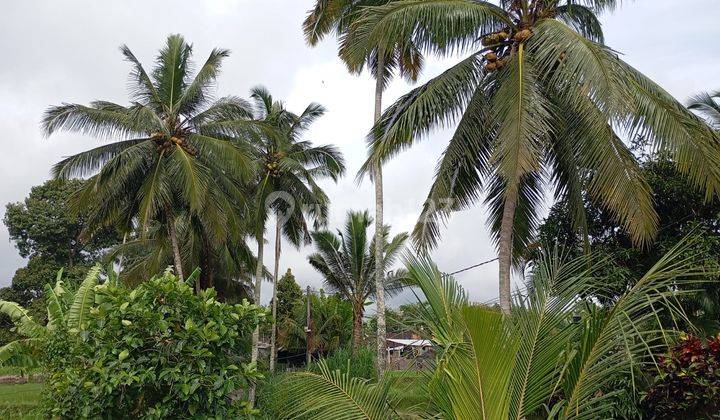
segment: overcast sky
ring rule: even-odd
[[[148,68],[168,34],[181,33],[193,44],[196,61],[203,61],[213,47],[229,48],[232,54],[225,62],[219,82],[219,95],[235,94],[247,97],[251,87],[262,83],[279,99],[283,99],[290,110],[300,112],[311,100],[325,105],[329,112],[310,129],[307,138],[319,144],[334,143],[346,156],[349,174],[337,184],[324,184],[332,201],[330,225],[339,228],[348,209],[373,209],[373,187],[367,182],[357,187],[353,177],[366,156],[364,137],[372,123],[373,83],[367,74],[360,77],[349,75],[337,57],[334,38],[311,50],[302,39],[301,23],[313,0],[152,0],[112,1],[28,0],[4,2],[0,20],[0,124],[3,148],[0,154],[0,212],[4,213],[4,203],[22,200],[32,187],[48,179],[50,166],[65,156],[96,146],[98,140],[73,134],[59,134],[44,140],[38,127],[43,112],[49,105],[71,102],[85,103],[97,99],[127,103],[126,81],[129,68],[117,48],[126,43]],[[621,9],[603,16],[607,44],[624,55],[625,60],[649,76],[682,101],[700,90],[720,90],[720,0],[638,0],[625,2]],[[411,230],[428,190],[436,161],[447,143],[451,130],[435,132],[424,142],[393,160],[385,169],[385,220],[397,232]],[[434,256],[441,269],[448,272],[496,257],[488,234],[481,204],[474,209],[454,215]],[[497,297],[497,265],[493,263],[457,276],[474,301],[485,301]],[[280,271],[292,268],[300,284],[321,287],[321,277],[305,262],[311,247],[295,250],[285,246]],[[0,286],[8,285],[16,269],[24,264],[3,226],[0,230]],[[429,60],[421,80],[435,76],[457,59]],[[394,82],[386,94],[388,104],[411,87],[401,81]],[[265,264],[271,265],[273,252],[266,252]],[[263,291],[265,302],[269,289]]]

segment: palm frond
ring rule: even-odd
[[[704,92],[695,96],[688,101],[688,108],[699,113],[708,123],[714,130],[720,130],[720,103],[718,102],[720,99],[720,91],[712,93]]]
[[[384,163],[399,152],[408,148],[435,128],[452,125],[459,116],[472,96],[483,74],[480,59],[477,54],[473,54],[448,70],[404,95],[384,112],[382,117],[368,137],[370,151],[369,158],[360,169],[359,176],[369,172],[374,163]]]
[[[360,71],[370,53],[376,51],[393,52],[398,44],[403,49],[411,42],[417,49],[442,54],[450,54],[463,51],[476,44],[479,37],[483,34],[498,29],[503,25],[512,25],[503,9],[487,1],[443,0],[404,0],[388,2],[380,6],[366,7],[346,32],[341,34],[340,55],[351,71]]]
[[[274,396],[278,402],[283,418],[332,419],[352,420],[357,419],[392,419],[393,408],[388,405],[389,384],[387,382],[378,384],[371,384],[360,378],[350,377],[349,373],[343,373],[339,371],[330,371],[325,362],[320,360],[319,365],[320,373],[303,372],[288,374],[282,386]]]
[[[178,102],[176,107],[179,114],[187,115],[191,114],[211,98],[209,90],[215,82],[219,74],[221,65],[223,59],[229,56],[229,50],[221,49],[216,48],[212,50],[208,58],[195,77],[192,82],[188,84]]]
[[[152,75],[158,94],[165,108],[169,112],[176,109],[185,90],[187,85],[187,76],[190,71],[190,60],[192,53],[192,48],[184,39],[181,35],[175,34],[168,37],[166,41],[166,45],[161,49],[156,59],[156,66],[153,71]]]
[[[556,14],[557,18],[573,28],[573,29],[586,38],[595,42],[604,43],[604,35],[602,30],[602,26],[594,10],[579,4],[570,3],[570,4],[560,6],[556,8]]]

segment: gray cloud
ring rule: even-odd
[[[219,94],[247,95],[249,87],[259,84],[267,86],[276,97],[285,99],[290,109],[299,110],[312,100],[324,104],[330,112],[309,131],[308,138],[318,143],[336,143],[346,155],[350,174],[337,184],[324,183],[333,202],[330,226],[339,228],[348,209],[374,209],[372,187],[367,181],[358,186],[352,178],[366,156],[364,137],[371,124],[373,83],[368,75],[350,76],[336,57],[336,45],[331,38],[312,50],[304,44],[300,24],[312,0],[146,1],[135,0],[118,2],[38,0],[6,3],[0,18],[0,53],[5,63],[0,69],[0,124],[4,154],[0,154],[0,203],[22,200],[33,186],[48,178],[50,166],[62,157],[89,148],[99,141],[65,133],[43,140],[38,123],[47,105],[69,102],[87,103],[95,98],[126,102],[127,67],[117,48],[126,43],[148,67],[168,33],[181,33],[194,44],[198,62],[215,46],[232,50],[219,81]],[[624,54],[624,59],[661,84],[681,101],[700,90],[720,88],[720,55],[716,40],[720,39],[719,12],[717,0],[685,0],[681,8],[675,0],[625,2],[619,10],[604,17],[607,44]],[[431,181],[435,164],[452,131],[440,129],[419,145],[388,164],[385,170],[386,220],[396,232],[411,230]],[[452,271],[496,256],[487,232],[484,209],[480,206],[453,216],[434,257],[443,270]],[[457,276],[474,300],[483,301],[496,297],[496,263]],[[281,268],[282,273],[290,266],[301,284],[321,288],[321,279],[306,262],[309,246],[296,251],[285,245]],[[0,229],[0,285],[8,284],[16,268],[23,264],[4,229]],[[425,81],[457,60],[431,60],[422,78]],[[410,88],[404,81],[396,81],[386,94],[386,105]],[[266,252],[266,264],[271,264],[272,252]],[[262,292],[268,298],[269,285]]]

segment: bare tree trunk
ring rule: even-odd
[[[272,324],[271,339],[270,372],[275,372],[276,354],[277,307],[277,289],[279,270],[279,266],[281,247],[281,226],[279,216],[277,219],[276,217],[275,258],[273,284],[272,307],[272,317],[273,319]]]
[[[511,307],[511,285],[510,281],[512,260],[513,240],[513,228],[518,196],[517,185],[513,184],[508,186],[505,199],[499,237],[499,301],[501,309],[504,314],[509,314]]]
[[[375,274],[376,292],[377,322],[377,373],[378,379],[382,378],[387,366],[386,335],[384,282],[385,266],[384,268],[383,215],[383,192],[382,169],[380,163],[373,168],[373,174],[375,189],[375,256],[376,270]],[[376,123],[380,120],[382,107],[384,57],[380,51],[378,57],[378,70],[376,75],[374,123]]]
[[[364,308],[361,303],[359,307],[355,302],[353,305],[353,323],[352,346],[351,351],[352,355],[356,355],[362,339],[363,314]]]
[[[166,217],[166,221],[173,251],[174,262],[176,273],[182,282],[184,278],[182,267],[182,262],[177,235],[174,223],[174,217],[171,209],[169,205],[166,205],[165,208]]]
[[[256,305],[260,305],[261,286],[263,274],[263,255],[264,245],[262,232],[264,232],[264,225],[256,237],[258,244],[255,285],[254,292],[254,301]],[[256,326],[252,336],[251,363],[257,363],[259,352],[259,326]],[[255,401],[255,393],[256,389],[254,381],[250,387],[248,393],[248,400],[251,406],[253,406]]]

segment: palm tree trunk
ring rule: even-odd
[[[120,256],[119,258],[118,267],[118,274],[122,272],[122,271],[125,255],[124,251]],[[127,237],[128,235],[126,231],[123,236],[122,245],[125,245],[127,241]]]
[[[375,203],[376,207],[375,216],[375,256],[376,270],[375,274],[376,292],[377,322],[377,373],[378,379],[382,378],[387,366],[385,306],[384,285],[384,277],[385,269],[384,265],[383,232],[383,193],[382,170],[381,165],[379,164],[373,168],[373,174],[375,189]],[[379,51],[378,56],[378,69],[376,77],[375,96],[374,123],[376,123],[380,120],[382,109],[383,79],[384,59],[383,55]],[[362,317],[359,322],[362,324]]]
[[[513,184],[508,187],[506,194],[499,237],[499,301],[501,309],[504,314],[509,314],[511,306],[511,285],[510,280],[512,260],[513,240],[513,232],[515,213],[518,197],[517,185]]]
[[[174,217],[171,209],[169,205],[166,205],[165,208],[166,217],[166,221],[173,251],[174,263],[177,275],[182,282],[184,278],[182,267],[182,262],[177,235],[174,223]]]
[[[364,308],[363,303],[358,304],[354,302],[353,307],[353,323],[352,346],[351,351],[352,355],[356,355],[362,339],[362,335],[363,317]]]
[[[212,248],[210,241],[204,231],[201,232],[202,242],[202,249],[203,253],[201,263],[201,270],[200,280],[197,284],[197,293],[199,294],[201,290],[214,287],[214,260]]]
[[[264,245],[262,232],[264,232],[264,226],[260,228],[260,232],[257,236],[258,247],[256,269],[256,275],[254,293],[254,302],[256,305],[260,305],[261,284],[263,273],[263,251]],[[259,352],[259,326],[256,326],[253,332],[252,338],[251,363],[257,363]],[[248,395],[248,400],[252,408],[254,404],[255,398],[255,383],[253,382],[249,388]]]
[[[276,220],[275,245],[275,258],[273,284],[272,307],[272,324],[271,339],[270,372],[275,372],[276,352],[276,340],[277,318],[277,286],[278,282],[279,266],[281,247],[281,226],[279,216]]]

